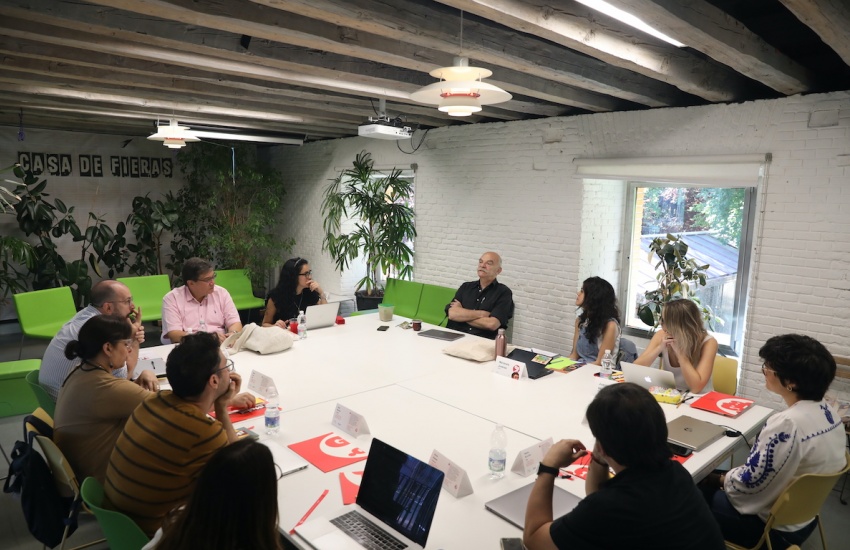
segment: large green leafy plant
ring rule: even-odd
[[[180,207],[180,216],[175,226],[171,267],[178,273],[188,254],[208,258],[224,269],[245,268],[255,285],[265,286],[270,271],[294,244],[294,240],[280,235],[277,217],[286,192],[279,172],[259,161],[256,148],[243,144],[228,147],[202,142],[187,148],[178,155],[178,161],[186,179],[186,186],[178,192],[176,199]]]
[[[393,168],[387,175],[376,170],[370,153],[363,151],[356,156],[351,168],[345,170],[329,184],[325,191],[321,208],[325,235],[322,249],[328,251],[336,263],[338,271],[347,268],[350,262],[362,255],[366,259],[366,274],[357,284],[356,291],[364,287],[367,295],[373,295],[381,286],[382,273],[393,272],[400,278],[409,278],[412,274],[412,263],[413,251],[408,244],[416,235],[413,209],[407,204],[413,198],[413,183],[411,179],[401,177],[401,170]],[[354,229],[346,233],[341,230],[344,217],[354,220]]]
[[[135,254],[134,260],[129,269],[131,274],[138,275],[155,275],[163,273],[162,240],[166,231],[173,231],[179,218],[178,204],[170,192],[163,200],[153,200],[147,195],[134,197],[132,204],[133,209],[126,222],[132,229],[135,236],[136,242],[128,245],[129,251]]]
[[[687,256],[689,247],[680,237],[669,234],[664,237],[657,237],[650,242],[649,260],[653,261],[653,256],[659,260],[655,266],[657,273],[658,288],[644,292],[644,301],[638,308],[638,316],[643,323],[655,329],[660,323],[662,306],[671,300],[686,298],[695,301],[703,313],[704,319],[709,323],[712,319],[712,312],[705,306],[701,305],[696,295],[696,288],[706,285],[706,271],[710,265],[700,265],[693,259]]]
[[[0,303],[5,302],[10,292],[23,292],[27,290],[27,270],[34,265],[35,258],[32,246],[21,238],[9,235],[1,235],[0,240]],[[15,212],[14,205],[19,201],[18,197],[4,186],[0,186],[0,214],[9,214]],[[13,189],[24,184],[5,179],[5,183],[11,184]]]

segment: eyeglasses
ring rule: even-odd
[[[761,368],[763,375],[766,375],[766,371],[770,371],[774,373],[775,375],[776,371],[776,370],[769,367],[766,367],[766,363],[763,363]]]
[[[310,270],[299,274],[300,276],[311,277],[312,277],[312,270]]]
[[[216,278],[218,273],[214,272],[212,276],[204,278],[198,279],[197,278],[196,282],[206,283],[210,283],[213,282]]]
[[[224,370],[228,370],[230,372],[234,372],[235,370],[235,365],[232,359],[227,359],[226,362],[225,367],[219,368],[214,371],[216,374]]]
[[[109,303],[118,304],[125,304],[129,306],[133,303],[133,297],[131,296],[123,300],[114,300],[109,302]]]
[[[127,339],[119,340],[115,342],[112,344],[117,346],[120,343],[124,343],[127,349],[132,349],[133,343],[134,343],[134,339],[130,338],[132,339]]]

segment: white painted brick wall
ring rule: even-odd
[[[416,190],[417,238],[415,281],[453,286],[475,278],[476,261],[483,251],[494,248],[505,258],[501,280],[512,288],[518,308],[513,337],[517,343],[566,352],[571,346],[574,291],[582,278],[595,272],[618,281],[624,191],[610,195],[604,184],[582,185],[571,162],[575,158],[643,157],[773,153],[768,182],[761,192],[740,392],[772,406],[779,403],[764,389],[757,350],[770,335],[798,331],[820,339],[837,355],[850,355],[850,286],[848,275],[850,239],[850,91],[739,104],[598,114],[518,122],[456,126],[431,130],[416,155],[403,155],[392,142],[356,138],[308,144],[300,148],[277,148],[270,154],[287,179],[291,193],[281,217],[285,233],[293,233],[298,241],[296,252],[310,258],[320,281],[331,281],[332,263],[321,251],[321,221],[318,208],[322,190],[336,167],[347,166],[360,149],[369,149],[380,167],[417,165]],[[807,128],[812,110],[839,109],[839,125],[827,128]],[[843,379],[833,386],[846,397],[850,388]]]

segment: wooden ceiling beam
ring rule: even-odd
[[[532,37],[519,35],[466,18],[464,25],[466,39],[463,45],[463,55],[498,69],[496,76],[503,79],[506,89],[510,91],[510,83],[502,72],[506,69],[633,102],[654,107],[689,104],[690,98],[674,87],[629,71],[614,69],[602,62]],[[447,53],[454,56],[459,54],[460,17],[413,0],[251,0],[255,3],[303,15],[333,24]]]
[[[629,13],[638,14],[643,21],[661,32],[755,80],[760,82],[786,95],[791,95],[808,91],[812,86],[812,78],[808,70],[767,43],[737,20],[705,0],[605,0],[609,3]]]
[[[797,18],[809,27],[830,47],[837,53],[846,64],[850,66],[850,4],[845,0],[780,0],[784,6],[790,10]]]
[[[386,75],[394,69],[407,72],[388,77],[396,81],[397,94],[386,94],[397,100],[434,81],[427,73],[435,68],[450,65],[456,52],[456,44],[442,44],[443,51],[424,48],[407,39],[401,41],[349,28],[345,28],[299,15],[273,10],[254,4],[240,5],[218,2],[197,3],[192,0],[95,0],[96,4],[132,11],[146,16],[172,20],[191,25],[199,25],[232,33],[238,39],[242,34],[266,40],[251,42],[250,55],[271,58],[296,55],[296,46],[303,49],[310,58],[305,62],[310,68],[325,67],[346,73],[356,82],[363,73],[373,70],[373,65],[363,61],[373,61],[375,69]],[[587,90],[582,77],[565,78],[568,82],[552,81],[535,75],[527,69],[520,71],[505,68],[499,75],[505,89],[551,102],[592,111],[607,111],[630,107],[612,96],[615,89]],[[157,24],[150,28],[149,37],[161,36],[163,25]],[[184,43],[192,40],[191,35],[184,29],[179,37]],[[590,71],[584,65],[576,67],[578,76]],[[644,97],[637,103],[658,102],[655,98]],[[540,98],[536,94],[539,87],[549,88]],[[507,111],[513,110],[512,103],[508,102],[500,107]],[[618,91],[634,98],[636,93],[629,90]],[[203,32],[206,37],[204,44],[215,38]],[[545,116],[558,116],[551,113],[536,113]],[[526,112],[527,106],[516,111]],[[294,46],[286,49],[283,44]]]
[[[593,57],[614,66],[671,84],[683,91],[712,102],[735,101],[745,97],[751,84],[747,79],[723,65],[710,61],[643,33],[576,2],[566,1],[554,3],[549,0],[436,0],[441,3],[471,13],[525,33],[532,34]]]

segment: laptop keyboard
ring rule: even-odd
[[[372,550],[401,550],[408,546],[403,543],[360,514],[356,511],[352,511],[331,520],[331,523],[340,529],[355,540],[365,548]]]

